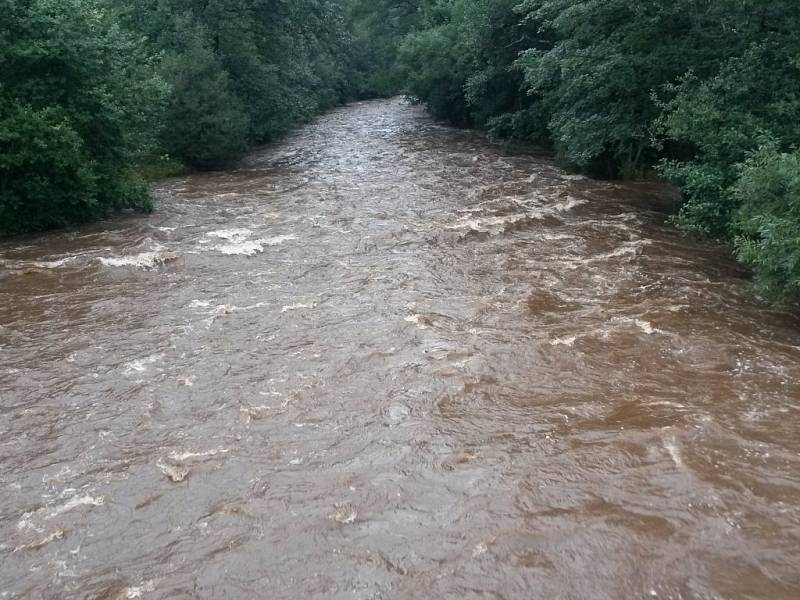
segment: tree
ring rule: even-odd
[[[735,222],[737,256],[740,260],[754,269],[757,286],[766,296],[784,301],[800,298],[800,152],[782,153],[773,142],[754,151],[742,166],[737,180],[731,190],[732,197],[739,206]]]
[[[755,25],[745,26],[745,18],[737,30],[744,39],[736,51],[730,53],[711,77],[699,77],[693,70],[675,84],[664,87],[659,121],[660,133],[673,148],[662,165],[662,173],[682,188],[686,200],[675,222],[687,231],[726,240],[736,234],[735,217],[739,202],[730,190],[738,178],[741,165],[751,153],[766,143],[776,145],[780,151],[789,150],[800,143],[800,45],[794,32],[800,24],[800,6],[787,2],[783,11],[767,19],[765,13],[757,16]]]
[[[228,76],[211,50],[205,47],[202,40],[195,36],[189,41],[186,51],[166,59],[164,66],[165,76],[172,85],[161,137],[165,149],[194,168],[209,169],[224,167],[242,156],[247,148],[248,119],[241,101],[231,92]]]
[[[792,0],[674,0],[478,0],[433,0],[421,3],[422,19],[400,45],[400,63],[405,67],[407,91],[425,103],[437,117],[488,128],[492,134],[552,144],[563,164],[602,177],[635,177],[657,170],[682,188],[684,203],[674,222],[686,231],[725,240],[736,240],[740,259],[752,266],[763,290],[783,294],[793,288],[794,200],[790,174],[800,139],[800,4]],[[771,182],[772,187],[760,194],[753,181]]]
[[[351,62],[350,75],[353,92],[357,98],[382,97],[396,95],[403,90],[405,78],[397,62],[399,47],[404,37],[416,30],[421,24],[423,4],[420,0],[350,0],[347,10],[347,18],[351,28],[353,40],[349,56]]]
[[[98,218],[117,208],[151,209],[151,199],[146,187],[131,173],[131,164],[137,155],[149,150],[165,89],[148,57],[137,44],[137,40],[118,27],[111,14],[92,0],[0,0],[0,181],[0,233],[6,234],[55,227]]]

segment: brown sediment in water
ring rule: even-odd
[[[122,218],[75,230],[0,244],[0,593],[13,597],[476,597],[799,597],[800,585],[800,332],[796,319],[764,310],[725,251],[684,239],[662,223],[675,190],[655,183],[603,183],[565,174],[543,154],[525,154],[489,144],[479,134],[437,126],[419,109],[395,100],[363,103],[336,110],[277,145],[258,151],[237,171],[193,175],[162,184],[155,216]]]

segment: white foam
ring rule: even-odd
[[[578,207],[586,204],[587,200],[578,199],[572,196],[568,196],[568,198],[564,201],[556,203],[551,206],[552,210],[559,213],[566,212]]]
[[[182,465],[174,465],[166,464],[162,462],[158,462],[157,465],[160,471],[171,481],[175,483],[183,482],[189,476],[189,468]]]
[[[228,453],[230,449],[222,448],[218,448],[202,452],[195,452],[187,451],[179,453],[177,452],[170,453],[170,458],[175,461],[182,462],[190,459],[197,458],[211,457],[223,454]]]
[[[628,245],[624,245],[616,249],[607,253],[601,254],[598,258],[606,259],[611,258],[634,257],[639,256],[639,250],[636,246]]]
[[[683,467],[684,465],[679,448],[676,441],[673,436],[673,438],[664,442],[664,446],[673,461],[677,467]]]
[[[284,313],[292,311],[308,309],[312,309],[316,307],[316,304],[307,304],[300,303],[296,304],[283,306],[281,312]]]
[[[82,506],[91,506],[95,507],[105,505],[105,498],[101,496],[100,497],[96,497],[86,494],[82,496],[75,496],[63,505],[55,509],[48,514],[47,519],[51,519],[57,516]]]
[[[243,241],[217,246],[215,249],[225,255],[233,256],[232,255],[252,256],[264,252],[263,244],[257,241]]]
[[[76,260],[76,257],[66,257],[61,259],[50,261],[37,261],[32,263],[34,267],[45,269],[56,269],[64,266],[67,264]]]
[[[207,232],[207,236],[235,242],[245,240],[252,235],[252,231],[248,229],[240,228],[238,229],[230,229]]]
[[[231,305],[218,305],[213,312],[215,316],[220,316],[237,312],[244,312],[269,306],[269,304],[261,302],[253,305],[242,307]]]
[[[567,234],[549,233],[543,233],[539,236],[543,239],[547,241],[557,241],[574,240],[578,239],[576,236]]]
[[[166,258],[159,252],[144,252],[139,254],[123,257],[102,257],[98,259],[104,266],[111,267],[130,267],[146,269],[151,269],[165,262]]]
[[[643,332],[648,335],[662,334],[666,332],[662,330],[654,327],[649,321],[638,318],[618,317],[613,319],[614,322],[630,324],[634,325]]]
[[[667,310],[674,313],[683,311],[684,310],[689,309],[692,307],[690,305],[684,304],[682,305],[677,305],[667,306],[666,309]]]
[[[550,343],[553,346],[562,346],[573,347],[577,340],[577,336],[567,336],[569,337],[564,337],[551,340]]]
[[[416,324],[419,328],[424,329],[428,329],[428,320],[422,315],[418,314],[414,314],[409,316],[405,318],[405,321],[411,323]]]
[[[17,523],[17,529],[21,530],[34,529],[38,531],[43,531],[35,526],[31,517],[36,513],[28,513],[24,513]]]
[[[333,514],[329,515],[329,518],[341,524],[352,524],[357,520],[358,516],[357,508],[353,505],[349,503],[337,504],[334,506],[335,510]]]
[[[264,246],[275,246],[280,245],[287,241],[297,238],[293,235],[281,235],[270,238],[252,239],[253,231],[245,228],[236,228],[209,232],[206,236],[223,240],[227,242],[214,247],[214,249],[226,255],[232,255],[253,256],[264,251]]]
[[[263,239],[258,241],[268,246],[275,246],[280,245],[287,241],[295,240],[298,238],[294,235],[282,235],[271,238]]]
[[[147,252],[131,256],[118,258],[110,258],[102,257],[98,260],[105,266],[118,267],[130,266],[144,268],[150,268],[154,267],[159,256],[159,254],[155,252]]]
[[[609,252],[595,256],[595,259],[604,259],[622,257],[637,257],[643,248],[652,244],[652,240],[635,240],[637,241],[625,242],[619,247]]]
[[[128,600],[134,600],[138,599],[142,597],[144,593],[150,593],[155,591],[155,585],[153,581],[148,581],[139,586],[132,586],[125,588],[124,592],[125,596]]]
[[[648,335],[653,335],[659,331],[653,327],[650,322],[638,319],[635,319],[634,322],[642,331]]]
[[[270,305],[268,303],[261,302],[253,305],[242,307],[227,304],[223,305],[218,305],[209,311],[210,317],[201,321],[208,328],[210,328],[218,318],[238,312],[244,312],[259,309]],[[200,308],[207,308],[211,305],[209,303],[202,302],[194,304],[195,307]]]
[[[387,410],[385,414],[386,420],[390,425],[397,425],[408,419],[411,415],[411,411],[409,407],[403,404],[392,404]]]
[[[124,366],[124,371],[126,374],[139,373],[146,371],[149,366],[157,363],[164,358],[164,353],[152,355],[126,363]]]
[[[61,540],[65,537],[65,533],[63,529],[59,529],[40,541],[25,545],[17,547],[12,551],[13,554],[22,550],[31,549],[37,549],[42,547],[48,544],[53,541],[57,540]]]
[[[248,423],[250,419],[258,419],[262,418],[268,414],[268,412],[274,409],[270,406],[264,405],[259,405],[255,406],[246,406],[240,407],[240,413],[244,415],[248,421]]]
[[[515,224],[526,219],[528,215],[519,213],[506,216],[478,218],[474,219],[470,218],[463,219],[461,223],[445,227],[451,230],[471,230],[482,233],[498,234],[502,232],[506,226]]]
[[[503,199],[511,201],[525,209],[525,213],[516,213],[511,215],[479,218],[471,217],[463,217],[461,222],[447,227],[446,229],[469,230],[496,235],[503,232],[509,226],[527,219],[534,219],[541,220],[551,215],[564,213],[587,203],[589,201],[570,196],[563,200],[548,204],[543,203],[543,198],[536,194],[534,197],[526,200],[510,196]],[[464,212],[476,213],[481,212],[483,206],[498,201],[482,202],[477,207],[465,210]]]
[[[48,483],[53,482],[64,481],[68,479],[75,474],[69,466],[63,466],[57,473],[53,474],[43,474],[42,479],[43,483]]]
[[[64,504],[49,510],[49,513],[47,507],[41,508],[34,512],[27,512],[23,514],[17,524],[17,530],[35,529],[37,531],[42,531],[42,529],[34,526],[33,517],[39,516],[43,516],[45,520],[49,520],[82,506],[101,506],[105,504],[105,497],[96,497],[86,494],[79,496],[75,496],[70,499]]]
[[[663,400],[665,401],[656,401],[648,402],[648,406],[664,406],[677,409],[685,409],[687,405],[679,403],[670,401]]]

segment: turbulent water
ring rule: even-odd
[[[566,174],[546,156],[492,146],[478,134],[437,126],[417,108],[395,100],[359,104],[334,111],[279,145],[261,150],[236,171],[191,176],[159,186],[157,213],[148,217],[123,217],[78,230],[7,241],[0,252],[0,598],[290,598],[325,597],[798,598],[800,593],[800,327],[791,317],[765,311],[725,252],[683,239],[662,223],[675,192],[655,185],[602,183]]]

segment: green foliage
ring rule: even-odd
[[[459,44],[458,27],[451,23],[446,23],[413,34],[407,37],[399,51],[399,59],[405,71],[406,79],[406,89],[411,95],[424,101],[431,112],[438,118],[445,118],[456,124],[468,125],[471,120],[465,94],[465,86],[469,71],[462,52],[453,51]]]
[[[513,64],[521,50],[527,48],[537,34],[536,27],[524,21],[513,10],[518,0],[452,0],[423,5],[421,28],[406,37],[399,49],[399,65],[405,77],[405,91],[425,103],[434,115],[460,125],[472,124],[489,128],[494,134],[508,137],[541,138],[546,135],[542,113],[525,88],[522,72]]]
[[[173,172],[182,163],[198,169],[222,168],[238,160],[251,144],[267,142],[326,109],[347,100],[406,93],[426,104],[435,117],[487,129],[491,135],[551,144],[564,164],[595,175],[632,178],[655,170],[681,187],[685,201],[673,221],[687,232],[735,242],[739,258],[753,268],[759,288],[778,298],[798,293],[798,150],[800,139],[800,2],[789,0],[336,0],[0,0],[0,234],[41,229],[98,218],[117,208],[151,209],[150,195],[131,173]]]
[[[193,40],[187,51],[165,60],[164,71],[167,80],[172,82],[170,100],[164,116],[162,139],[165,150],[195,168],[208,169],[223,167],[241,157],[247,149],[248,119],[243,104],[231,91],[228,76],[213,53],[202,45],[201,40]]]
[[[763,198],[773,208],[761,213],[744,201],[743,188],[751,198],[761,198],[754,187],[745,183],[759,180],[784,181],[792,163],[787,154],[800,145],[800,6],[796,0],[674,0],[434,0],[422,3],[423,20],[401,45],[400,62],[405,67],[407,91],[428,106],[437,117],[488,128],[491,134],[552,144],[562,162],[583,172],[606,177],[634,177],[656,169],[682,189],[685,201],[674,222],[687,232],[738,242],[740,259],[752,266],[762,289],[779,295],[795,291],[793,213],[786,211],[793,202],[790,192],[765,191]],[[767,163],[762,147],[774,148]]]
[[[87,0],[1,0],[0,5],[0,209],[0,233],[5,234],[49,228],[98,218],[117,208],[151,209],[150,192],[130,174],[130,160],[153,147],[155,120],[165,90],[149,60],[132,37],[120,29],[110,14],[97,3]]]
[[[675,222],[686,231],[719,238],[729,238],[732,232],[733,219],[738,206],[737,198],[729,192],[739,175],[739,166],[751,152],[768,140],[772,140],[785,149],[800,144],[800,53],[787,42],[775,40],[757,43],[726,62],[715,76],[705,79],[690,75],[665,90],[672,98],[662,105],[663,113],[659,121],[663,134],[682,149],[683,156],[664,161],[661,171],[682,188],[686,200]]]
[[[653,91],[683,75],[689,66],[705,72],[713,58],[707,49],[713,44],[726,45],[725,31],[719,27],[720,10],[710,10],[724,2],[708,3],[709,13],[700,15],[693,10],[698,4],[692,0],[679,0],[667,3],[656,0],[643,0],[635,3],[628,0],[529,0],[523,4],[526,17],[539,22],[555,41],[550,49],[525,51],[519,62],[531,90],[539,94],[549,118],[549,126],[557,151],[564,162],[579,169],[606,176],[634,176],[643,172],[652,159],[655,124],[661,110],[653,98]]]
[[[739,259],[753,268],[758,288],[769,297],[783,299],[797,298],[800,294],[800,152],[786,153],[779,151],[775,144],[767,144],[753,153],[740,169],[739,177],[730,192],[734,200],[740,206],[735,219],[735,232],[736,246]]]
[[[349,61],[350,39],[343,5],[337,0],[167,0],[116,0],[125,25],[146,35],[152,55],[164,56],[162,73],[172,89],[161,136],[165,150],[195,168],[208,169],[224,167],[239,159],[250,144],[270,141],[323,110],[346,100],[349,95]]]
[[[519,17],[515,10],[518,0],[497,0],[467,4],[467,9],[459,12],[468,24],[462,27],[462,35],[471,40],[469,46],[473,66],[465,86],[466,97],[473,120],[479,126],[488,128],[493,136],[498,137],[545,141],[549,139],[545,117],[539,97],[529,91],[523,72],[516,62],[521,50],[550,47],[552,41],[541,33],[536,23]]]
[[[186,164],[166,154],[160,155],[153,155],[145,157],[135,163],[135,172],[147,182],[156,182],[164,179],[188,174],[190,170]]]
[[[235,162],[251,144],[268,141],[352,95],[351,36],[341,0],[16,0],[0,0],[0,234],[37,230],[99,218],[117,208],[151,209],[150,194],[132,172],[152,173],[176,169],[176,161],[201,169],[219,168]],[[174,157],[165,162],[156,158],[167,154]]]
[[[414,31],[420,22],[422,3],[418,0],[350,0],[348,14],[353,34],[352,47],[350,54],[350,80],[356,98],[388,97],[400,93],[404,86],[403,72],[398,62],[399,47],[404,37]]]

